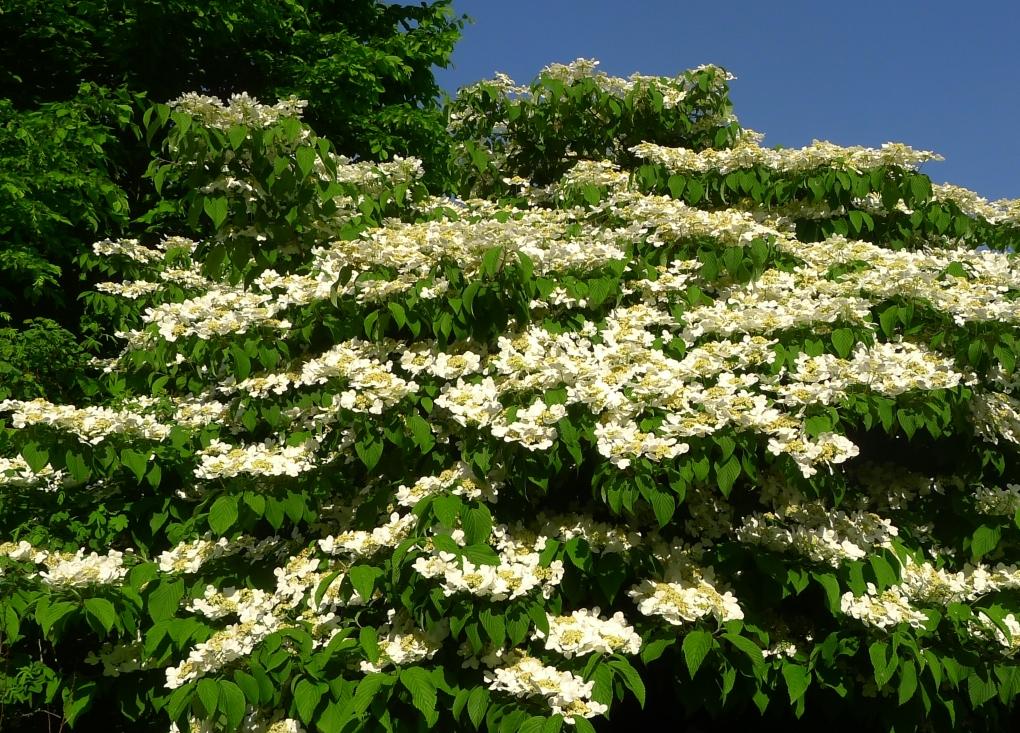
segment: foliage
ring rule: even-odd
[[[472,88],[450,110],[459,152],[453,179],[464,198],[428,196],[413,162],[347,162],[297,118],[301,106],[185,96],[150,113],[149,129],[170,126],[166,154],[148,172],[181,203],[153,213],[152,223],[183,221],[202,230],[201,244],[173,230],[160,242],[101,241],[87,265],[111,277],[86,298],[94,318],[125,350],[89,375],[100,387],[74,405],[19,398],[0,403],[0,533],[3,723],[25,730],[54,714],[76,728],[283,731],[423,730],[590,731],[695,720],[875,730],[1002,730],[1016,709],[1020,628],[1020,403],[1017,399],[1017,205],[933,184],[916,168],[933,154],[902,147],[769,150],[731,118],[724,70],[708,67],[665,80],[607,78],[584,61],[547,68],[523,95],[506,79]]]
[[[87,388],[76,383],[86,377],[88,359],[76,336],[48,318],[26,319],[23,329],[0,328],[0,398],[29,399],[50,396],[61,401],[74,401],[82,397],[82,390]]]
[[[104,0],[100,2],[71,2],[67,0],[16,0],[6,3],[0,16],[6,41],[0,52],[0,94],[22,109],[71,97],[81,80],[143,92],[153,101],[164,102],[191,90],[224,98],[243,91],[261,99],[279,99],[293,94],[309,101],[308,119],[344,153],[359,156],[416,155],[440,173],[445,163],[445,137],[436,101],[439,91],[431,69],[447,65],[464,20],[453,16],[448,0],[411,5],[367,0]]]
[[[504,74],[463,89],[448,107],[449,129],[455,142],[456,168],[462,175],[458,185],[463,195],[505,193],[513,188],[515,176],[542,185],[558,179],[579,160],[607,160],[628,165],[635,161],[628,149],[643,142],[697,149],[729,146],[738,130],[727,93],[729,76],[715,66],[705,66],[670,79],[633,74],[627,81],[594,72],[598,62],[581,60],[569,66],[555,64],[544,70],[529,87],[518,86]]]
[[[124,231],[129,217],[127,194],[117,180],[120,169],[115,150],[118,133],[130,131],[135,99],[86,82],[66,100],[48,102],[30,110],[17,109],[9,100],[0,99],[0,207],[5,213],[0,225],[0,269],[5,273],[0,288],[0,314],[19,320],[34,312],[55,315],[72,304],[76,290],[73,278],[64,277],[74,258],[82,252],[82,242],[93,239],[99,231],[115,236]]]

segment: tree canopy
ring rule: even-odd
[[[727,71],[710,65],[669,77],[611,78],[585,60],[549,66],[527,87],[502,77],[464,89],[448,107],[449,187],[429,191],[420,159],[353,160],[302,120],[301,100],[214,99],[201,89],[151,109],[144,128],[166,136],[148,176],[176,194],[150,224],[186,221],[201,237],[170,229],[161,239],[111,238],[96,243],[85,265],[106,280],[85,297],[91,316],[124,350],[83,367],[84,394],[75,404],[24,398],[0,401],[0,613],[7,664],[0,672],[1,715],[23,728],[52,715],[82,728],[218,731],[605,731],[689,723],[868,730],[1002,730],[1015,713],[1020,684],[1020,403],[1017,371],[1020,205],[933,182],[919,168],[939,156],[907,146],[768,148],[732,114]]]

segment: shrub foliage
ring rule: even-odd
[[[527,88],[502,77],[464,90],[448,109],[455,189],[429,196],[419,161],[350,162],[300,120],[301,104],[186,96],[149,114],[149,128],[168,127],[167,146],[148,174],[180,195],[151,219],[168,227],[163,241],[102,240],[87,264],[110,278],[86,298],[92,317],[125,345],[118,357],[90,363],[78,404],[57,404],[25,392],[0,403],[0,726],[41,729],[53,715],[78,728],[216,731],[611,730],[649,721],[773,719],[890,730],[1000,730],[1016,707],[1020,637],[1020,404],[1017,379],[1018,205],[935,184],[917,168],[937,155],[904,147],[768,149],[732,116],[726,71],[707,66],[670,78],[610,78],[585,60],[546,68]]]

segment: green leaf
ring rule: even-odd
[[[235,670],[233,676],[234,681],[243,692],[249,704],[256,708],[260,703],[260,689],[257,681],[253,676],[242,670]]]
[[[874,670],[875,681],[879,688],[883,687],[891,679],[895,672],[898,665],[898,658],[894,650],[890,655],[888,661],[886,658],[886,652],[888,649],[888,643],[881,641],[875,641],[869,648],[869,654]]]
[[[400,329],[403,327],[407,320],[406,311],[401,304],[394,302],[387,303],[387,307],[393,317],[394,321]]]
[[[487,688],[479,686],[474,688],[471,692],[467,702],[467,707],[469,719],[476,730],[479,729],[489,705],[490,694]]]
[[[675,643],[675,639],[656,639],[644,644],[640,656],[643,663],[648,664],[657,659],[663,654],[666,649]]]
[[[366,438],[355,443],[355,450],[359,458],[370,472],[378,463],[383,451],[383,442],[374,436],[367,436]]]
[[[975,530],[971,538],[971,552],[974,559],[979,559],[996,548],[1001,538],[1001,529],[998,527],[991,527],[983,525]]]
[[[89,620],[99,624],[106,633],[110,632],[117,620],[117,615],[115,607],[109,600],[102,598],[90,598],[85,600],[84,604],[86,612],[86,616]]]
[[[572,719],[574,723],[574,728],[577,733],[595,733],[595,729],[587,719],[579,715],[573,715]]]
[[[368,708],[376,697],[381,688],[385,685],[391,684],[392,679],[389,675],[382,673],[369,673],[359,682],[351,702],[353,711],[358,715],[363,714]]]
[[[973,708],[977,708],[981,706],[996,695],[997,691],[997,687],[995,683],[992,679],[984,679],[976,673],[973,673],[967,677],[968,694]]]
[[[75,723],[82,714],[92,707],[93,695],[97,686],[95,682],[88,681],[78,683],[70,690],[64,690],[63,713],[69,726],[73,728]]]
[[[240,381],[247,379],[250,376],[252,367],[250,358],[243,348],[234,343],[230,348],[230,353],[233,358],[234,364],[234,376]]]
[[[910,186],[915,205],[926,201],[932,196],[932,189],[930,181],[927,176],[916,174],[911,177]]]
[[[383,571],[377,567],[364,565],[357,565],[351,567],[348,572],[352,585],[359,595],[366,601],[371,599],[374,589],[376,579],[382,575]]]
[[[518,733],[542,733],[545,722],[545,718],[538,716],[533,716],[529,718],[522,724]]]
[[[435,497],[432,502],[431,507],[432,512],[441,525],[447,528],[454,528],[457,520],[463,507],[463,502],[458,496],[445,496],[441,495]]]
[[[488,509],[483,506],[470,509],[462,513],[461,519],[464,532],[466,544],[471,545],[480,544],[488,540],[492,529],[492,518]]]
[[[479,614],[479,620],[487,634],[496,648],[502,647],[506,639],[506,625],[503,617],[492,612],[491,608],[485,608]]]
[[[377,630],[371,626],[367,626],[360,629],[359,634],[359,642],[369,661],[373,663],[377,662],[379,657],[378,636]]]
[[[633,693],[639,704],[643,708],[645,703],[646,695],[646,690],[643,682],[637,671],[628,661],[617,659],[609,662],[610,667],[615,670],[629,690]]]
[[[208,517],[209,527],[215,532],[222,535],[234,525],[238,518],[238,508],[236,496],[224,495],[217,498],[210,508]]]
[[[34,473],[40,472],[48,464],[49,456],[47,451],[43,450],[35,443],[28,443],[21,449],[21,455]]]
[[[204,677],[199,680],[197,688],[199,698],[205,710],[207,717],[211,719],[215,715],[219,701],[219,688],[216,681],[212,678]]]
[[[728,497],[734,484],[741,472],[741,465],[739,459],[734,455],[721,464],[715,463],[717,484],[724,497]]]
[[[660,527],[664,527],[669,523],[673,516],[675,511],[675,502],[672,496],[666,492],[660,491],[655,491],[650,494],[650,502],[657,521]]]
[[[841,589],[838,580],[835,575],[828,573],[823,574],[813,574],[812,577],[821,585],[825,592],[830,611],[836,613],[840,613]]]
[[[82,455],[68,450],[65,454],[65,465],[73,480],[77,482],[85,482],[91,477],[91,470],[85,461]]]
[[[42,602],[36,607],[34,616],[45,636],[49,638],[50,632],[59,621],[69,614],[77,610],[77,604],[65,601],[49,604]]]
[[[300,172],[303,177],[308,177],[309,173],[313,170],[318,155],[315,149],[311,147],[303,146],[296,149],[296,158]]]
[[[698,203],[704,195],[705,190],[703,184],[696,179],[691,178],[687,180],[687,200],[692,204]]]
[[[542,729],[542,733],[559,733],[562,727],[563,721],[563,716],[559,714],[552,715],[545,722]]]
[[[879,588],[884,589],[896,584],[898,580],[897,574],[889,562],[879,555],[874,555],[869,558],[869,562],[874,572]]]
[[[765,664],[764,658],[761,647],[750,639],[735,633],[727,632],[722,636],[748,657],[756,670],[761,669]]]
[[[781,672],[787,687],[790,703],[794,704],[803,696],[810,685],[811,681],[811,673],[806,667],[796,664],[788,662],[784,662]]]
[[[883,332],[887,338],[891,338],[895,332],[896,327],[899,322],[899,315],[897,306],[892,306],[883,311],[879,316],[880,324]]]
[[[230,144],[231,148],[235,150],[240,147],[246,138],[248,131],[247,127],[240,125],[232,125],[227,132],[227,137]]]
[[[413,704],[426,719],[430,726],[434,724],[438,718],[438,713],[436,709],[437,698],[436,689],[430,675],[425,669],[418,667],[411,667],[401,670],[399,677],[400,682],[411,694]]]
[[[246,710],[246,704],[245,697],[241,689],[231,681],[220,679],[219,684],[219,709],[226,715],[226,730],[231,731],[237,730],[245,716]]]
[[[155,623],[172,618],[176,614],[180,601],[184,594],[184,580],[171,580],[164,578],[148,597],[147,605],[149,615]]]
[[[501,260],[503,256],[503,247],[494,247],[489,249],[483,254],[481,266],[481,271],[484,276],[490,277],[494,277],[499,269]]]
[[[203,200],[203,210],[212,222],[215,229],[219,229],[227,217],[228,211],[228,203],[225,197],[207,198]]]
[[[834,330],[831,336],[831,341],[839,356],[844,359],[850,355],[855,342],[855,338],[852,330],[844,328]]]
[[[900,667],[900,681],[898,689],[898,704],[901,706],[912,698],[917,688],[917,672],[916,667],[913,661],[907,660]]]
[[[671,196],[678,199],[681,197],[686,184],[686,179],[679,175],[674,174],[669,176],[667,183]]]
[[[306,679],[300,679],[295,686],[294,691],[294,702],[299,716],[302,721],[307,724],[311,722],[315,711],[323,695],[323,691],[314,683]]]
[[[682,649],[688,670],[692,680],[714,643],[712,634],[704,630],[693,630],[684,637]]]

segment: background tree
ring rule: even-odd
[[[409,154],[428,161],[433,185],[443,181],[447,155],[446,135],[432,68],[447,65],[464,20],[453,16],[448,0],[412,5],[366,0],[216,0],[212,2],[145,0],[10,0],[0,10],[0,31],[6,40],[0,47],[0,206],[5,214],[0,225],[0,316],[19,324],[26,317],[45,316],[78,333],[79,260],[101,231],[110,236],[145,233],[137,218],[161,201],[142,175],[150,161],[150,145],[161,146],[162,137],[144,139],[139,133],[144,109],[189,91],[224,97],[241,92],[272,101],[294,94],[310,102],[305,116],[345,155],[379,158]]]

